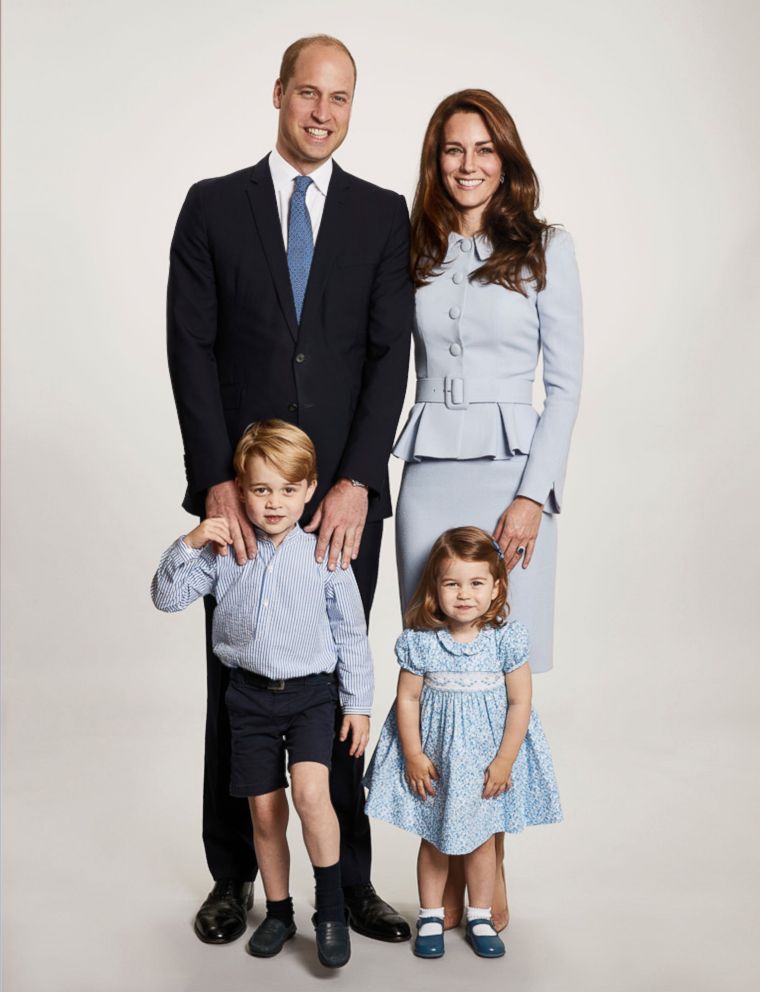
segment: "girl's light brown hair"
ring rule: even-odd
[[[429,555],[420,581],[409,605],[404,614],[404,627],[422,630],[434,630],[446,627],[450,620],[440,609],[437,594],[437,583],[444,563],[451,558],[464,561],[482,562],[488,565],[491,576],[499,582],[498,592],[487,611],[476,621],[480,629],[488,625],[499,626],[505,622],[509,611],[507,600],[508,583],[505,562],[497,550],[492,538],[480,528],[469,526],[447,530],[436,541]]]
[[[459,230],[459,214],[444,185],[439,165],[445,124],[455,112],[476,113],[481,116],[502,164],[504,180],[495,192],[484,213],[483,233],[492,245],[492,254],[471,277],[482,283],[495,283],[526,295],[525,282],[532,282],[538,292],[544,288],[546,279],[545,244],[550,226],[536,217],[539,201],[539,182],[522,144],[514,121],[502,103],[489,90],[467,89],[455,93],[444,99],[435,110],[426,130],[421,156],[420,173],[412,210],[412,237],[411,258],[412,274],[417,286],[425,285],[444,260],[448,247],[448,235]]]
[[[252,457],[258,456],[269,462],[288,482],[295,483],[304,480],[310,483],[317,480],[316,451],[310,438],[299,427],[277,419],[271,419],[252,423],[246,430],[237,445],[234,456],[234,469],[239,480],[244,479],[247,461]]]

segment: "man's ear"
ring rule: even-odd
[[[283,89],[280,79],[278,78],[275,83],[273,94],[273,104],[275,108],[279,110],[281,108]]]

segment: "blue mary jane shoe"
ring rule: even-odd
[[[466,940],[471,946],[473,950],[478,956],[486,958],[495,958],[504,956],[505,952],[505,946],[498,934],[478,936],[473,931],[475,926],[479,924],[485,924],[493,927],[491,919],[475,919],[467,922],[466,931]]]
[[[415,939],[413,950],[415,955],[422,958],[439,958],[443,956],[444,952],[444,937],[442,928],[442,933],[426,936],[422,936],[418,933]],[[438,923],[443,929],[443,920],[436,917],[422,917],[417,920],[417,931],[426,923]]]

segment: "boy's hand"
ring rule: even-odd
[[[437,780],[439,775],[431,760],[424,752],[405,759],[405,779],[412,790],[425,800],[427,795],[434,796],[436,791],[432,780]]]
[[[227,546],[231,541],[230,529],[225,517],[210,517],[202,521],[199,526],[187,534],[184,538],[184,543],[190,547],[197,550],[212,542],[219,548],[223,547],[226,553]]]
[[[362,714],[347,714],[343,718],[339,734],[340,741],[346,741],[350,731],[352,741],[349,755],[358,758],[364,754],[369,739],[370,725],[370,717]]]
[[[488,767],[485,773],[484,785],[482,796],[485,799],[492,798],[501,795],[509,789],[512,784],[511,775],[512,765],[506,759],[501,758],[497,755]]]

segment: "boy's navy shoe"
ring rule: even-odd
[[[247,911],[253,906],[253,882],[233,879],[218,880],[197,913],[194,923],[194,929],[198,938],[205,943],[222,944],[235,940],[245,932],[247,922],[246,917]]]
[[[439,958],[443,956],[445,948],[444,944],[443,921],[438,917],[422,917],[417,920],[417,926],[418,932],[424,924],[439,924],[441,928],[441,933],[423,936],[418,933],[415,939],[413,951],[415,955],[422,958]]]
[[[472,931],[477,924],[485,924],[494,929],[491,919],[474,919],[467,922],[466,931],[466,939],[477,955],[486,958],[497,958],[505,955],[505,946],[501,939],[496,933],[479,936]]]
[[[285,942],[294,936],[297,928],[295,922],[289,925],[274,917],[266,917],[253,934],[248,943],[248,948],[251,954],[258,957],[272,957],[279,953]]]
[[[317,949],[319,961],[326,967],[337,968],[344,966],[349,960],[351,955],[350,938],[350,933],[347,922],[329,921],[321,923],[317,923],[317,915],[315,912],[311,919],[315,929]]]

